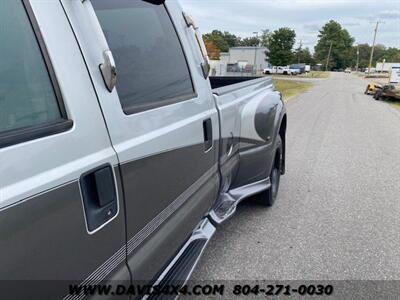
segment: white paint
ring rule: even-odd
[[[400,83],[400,66],[398,67],[392,67],[390,79],[390,83],[395,84],[396,84]]]
[[[85,172],[104,163],[117,164],[117,158],[113,150],[95,94],[83,60],[75,39],[61,6],[58,1],[44,1],[36,0],[31,3],[43,35],[61,90],[69,119],[74,122],[73,128],[66,132],[0,149],[0,209],[69,182],[76,180]]]

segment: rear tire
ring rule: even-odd
[[[279,190],[280,181],[280,177],[282,173],[283,155],[283,151],[282,140],[279,134],[276,141],[275,149],[274,162],[271,172],[269,176],[271,184],[271,187],[267,190],[263,192],[256,196],[259,203],[264,206],[269,207],[273,206],[277,198]]]

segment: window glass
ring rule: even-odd
[[[43,124],[61,119],[61,114],[51,81],[40,49],[31,25],[24,7],[22,1],[10,0],[0,0],[0,132],[31,126]]]
[[[91,0],[115,60],[117,68],[117,89],[124,112],[138,111],[166,104],[172,100],[189,99],[194,93],[192,82],[185,57],[179,40],[165,7],[161,5],[154,5],[143,1],[127,0]]]

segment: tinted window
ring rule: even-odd
[[[41,52],[37,41],[24,7],[22,1],[10,0],[1,0],[0,5],[0,132],[38,125],[59,120],[61,118],[61,114],[51,81]]]
[[[143,1],[127,0],[92,0],[92,3],[111,49],[117,66],[117,89],[124,112],[130,113],[190,98],[194,93],[192,82],[185,57],[179,40],[165,7],[161,5],[154,5]]]

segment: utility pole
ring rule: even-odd
[[[371,52],[370,58],[368,72],[368,74],[369,76],[371,71],[373,58],[375,47],[376,39],[379,26],[380,23],[384,23],[383,22],[377,21],[376,24],[374,36]]]
[[[259,43],[258,42],[258,32],[253,32],[253,34],[255,34],[257,39],[257,43],[255,47],[254,65],[254,71],[252,71],[256,74],[254,75],[257,75],[257,52]]]
[[[300,44],[297,52],[298,64],[300,64],[300,53],[302,50],[302,40],[300,40]]]
[[[332,49],[333,43],[333,41],[331,41],[330,44],[330,46],[327,59],[325,70],[326,72],[328,69],[328,67],[330,59]]]
[[[356,72],[358,72],[359,66],[359,57],[360,53],[359,48],[359,44],[357,44],[357,57],[356,68]]]

